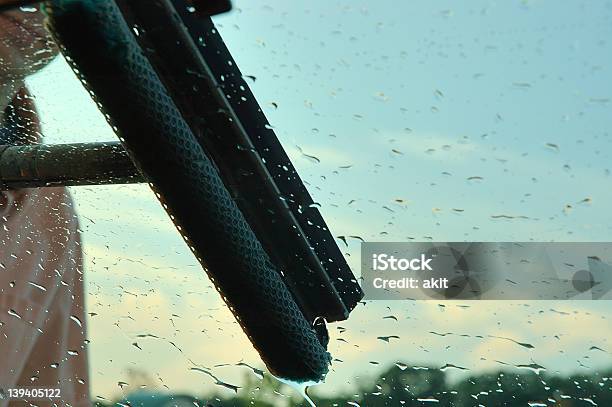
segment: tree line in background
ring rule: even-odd
[[[467,376],[457,381],[450,382],[446,369],[430,368],[414,368],[397,363],[366,384],[358,384],[358,389],[350,394],[337,394],[332,397],[325,397],[313,391],[311,395],[317,406],[405,407],[416,406],[454,406],[458,407],[487,406],[556,406],[560,407],[595,406],[607,407],[612,406],[612,369],[602,372],[592,372],[567,376],[548,374],[537,367],[526,367],[527,371],[511,370]],[[243,386],[234,396],[225,391],[200,397],[188,395],[163,395],[158,391],[147,390],[141,391],[111,404],[95,403],[99,407],[117,406],[148,407],[164,407],[194,405],[209,407],[262,407],[309,406],[304,400],[297,397],[295,392],[268,375],[262,380],[249,375]]]

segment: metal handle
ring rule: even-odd
[[[146,181],[135,167],[125,150],[119,142],[105,142],[103,143],[83,143],[50,145],[46,144],[28,145],[0,145],[0,190],[20,188],[30,188],[54,186],[96,185],[111,184],[141,183]]]

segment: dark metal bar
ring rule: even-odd
[[[118,142],[94,143],[18,145],[0,145],[0,190],[57,186],[97,185],[114,184],[140,183],[145,181],[132,162],[122,145]]]
[[[42,0],[17,0],[1,4],[0,7],[0,13],[3,12],[15,9],[20,7],[24,7],[36,5],[42,2],[40,1]]]

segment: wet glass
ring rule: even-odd
[[[358,274],[361,241],[545,241],[590,242],[611,240],[610,137],[612,4],[544,1],[490,2],[331,2],[319,0],[306,3],[234,1],[234,11],[213,19],[275,131],[324,216],[353,271]],[[87,326],[83,349],[89,353],[89,384],[92,400],[106,405],[119,400],[143,400],[154,394],[175,395],[175,403],[205,400],[211,405],[306,405],[298,392],[270,377],[258,356],[147,185],[71,187],[83,242],[86,315],[66,314],[68,328],[80,332]],[[612,372],[610,306],[608,301],[371,301],[360,304],[346,321],[329,325],[332,366],[324,384],[308,391],[319,405],[460,405],[602,405],[612,403]],[[39,111],[45,143],[60,143],[116,140],[112,130],[62,58],[25,80]],[[18,288],[16,280],[2,281],[0,296]],[[0,321],[23,317],[18,310],[7,310]],[[46,283],[22,281],[33,290],[45,291]],[[49,211],[73,204],[56,200]],[[18,233],[4,229],[4,240]]]

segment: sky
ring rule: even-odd
[[[330,1],[289,2],[240,0],[233,11],[214,20],[243,73],[255,77],[251,87],[335,236],[357,235],[368,241],[428,240],[441,241],[609,241],[612,226],[610,160],[612,54],[608,38],[612,38],[612,2],[494,1]],[[71,187],[83,228],[88,299],[91,375],[92,395],[111,399],[122,392],[116,382],[128,380],[130,368],[144,371],[171,390],[198,393],[216,387],[210,377],[189,370],[192,361],[212,369],[220,379],[239,385],[250,369],[233,365],[241,361],[263,368],[261,361],[148,188],[144,186]],[[477,372],[502,368],[500,360],[510,364],[538,363],[552,372],[589,371],[612,366],[610,303],[606,301],[479,302],[373,301],[357,308],[348,321],[331,325],[330,351],[338,360],[319,391],[329,393],[354,386],[395,362],[439,367],[449,363]],[[59,59],[28,81],[37,99],[47,143],[115,140],[115,136],[63,60]],[[359,240],[348,238],[348,247],[338,241],[355,273],[359,274]],[[500,214],[525,217],[501,220],[491,217]],[[375,338],[390,335],[400,336],[388,343]],[[534,345],[530,350],[502,337]],[[136,338],[148,332],[164,339]]]

